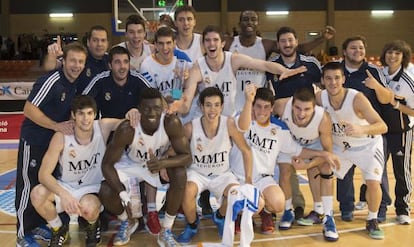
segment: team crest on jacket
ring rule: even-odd
[[[76,157],[76,153],[75,150],[70,150],[69,155],[71,158],[75,158]]]
[[[106,92],[105,95],[105,97],[104,97],[106,101],[110,101],[111,99],[111,93],[110,92]]]
[[[60,99],[62,102],[65,101],[66,97],[66,93],[64,91],[61,95],[61,99]]]
[[[278,133],[277,132],[276,128],[272,128],[270,131],[273,136],[274,136]]]
[[[86,75],[87,77],[91,77],[92,73],[90,68],[87,68],[86,71]]]

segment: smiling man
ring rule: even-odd
[[[231,116],[242,109],[236,109],[235,99],[237,83],[235,76],[236,72],[239,68],[248,68],[263,71],[269,71],[280,76],[280,78],[285,78],[307,70],[303,67],[292,70],[287,69],[279,64],[251,58],[252,57],[237,53],[224,52],[223,49],[225,43],[222,32],[215,26],[207,26],[203,32],[203,44],[206,54],[202,57],[198,59],[189,72],[189,78],[186,80],[183,100],[174,105],[170,110],[186,114],[189,110],[192,102],[197,90],[202,90],[207,87],[218,87],[224,96],[223,115],[227,116]],[[198,116],[202,115],[199,112]]]
[[[43,219],[36,213],[29,199],[31,189],[39,183],[38,177],[38,173],[42,159],[47,150],[50,140],[56,130],[65,133],[69,133],[72,131],[70,119],[70,105],[76,93],[76,88],[80,75],[84,68],[87,55],[86,49],[80,43],[73,43],[64,47],[63,52],[63,67],[39,78],[35,83],[23,109],[25,117],[22,125],[18,153],[17,171],[16,182],[16,199],[15,203],[17,215],[17,246],[39,246],[32,236],[36,235],[33,231],[37,227],[45,223]],[[50,235],[42,237],[50,239]]]
[[[131,15],[127,17],[125,27],[126,32],[125,33],[126,41],[121,43],[117,45],[125,48],[129,51],[131,57],[130,62],[131,70],[135,70],[140,71],[141,64],[146,57],[150,56],[153,51],[154,53],[154,46],[145,40],[146,34],[145,26],[145,22],[140,16],[136,15]]]
[[[101,207],[101,203],[97,195],[103,178],[101,164],[110,132],[114,130],[121,120],[117,119],[103,119],[94,121],[96,114],[96,104],[92,96],[80,95],[73,100],[71,108],[71,115],[75,122],[72,135],[65,135],[60,132],[56,132],[50,142],[49,147],[43,159],[39,174],[39,180],[41,184],[37,185],[31,192],[31,199],[36,210],[48,223],[52,230],[52,237],[48,246],[56,247],[61,246],[68,237],[69,226],[63,223],[57,214],[64,211],[69,214],[83,216],[87,221],[85,241],[87,247],[94,247],[101,241],[100,232],[100,222],[98,218]],[[61,176],[57,179],[52,175],[57,166],[61,170]]]
[[[128,121],[122,122],[115,132],[103,159],[103,173],[105,180],[101,185],[100,197],[106,209],[117,216],[121,222],[121,226],[114,240],[114,245],[123,245],[129,242],[130,236],[137,228],[137,220],[133,218],[128,209],[131,200],[128,194],[132,189],[128,182],[129,179],[137,179],[139,183],[143,180],[154,187],[161,187],[161,178],[165,181],[169,181],[170,185],[167,193],[166,212],[161,231],[158,237],[159,246],[177,246],[171,231],[174,220],[183,198],[186,181],[186,168],[191,162],[191,153],[188,141],[184,134],[184,130],[181,122],[176,115],[168,115],[164,114],[163,100],[160,92],[152,87],[143,91],[139,98],[138,108],[141,114],[140,122],[134,128],[130,126]],[[175,153],[175,156],[167,156],[166,152],[171,146]],[[156,203],[154,199],[147,203]]]
[[[150,87],[149,82],[140,74],[136,71],[130,70],[130,57],[128,51],[122,47],[116,46],[111,49],[109,53],[109,64],[110,70],[97,75],[84,90],[82,94],[88,94],[95,98],[98,108],[98,113],[102,117],[124,118],[126,112],[132,108],[136,107],[138,100],[138,96],[143,89]]]

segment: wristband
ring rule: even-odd
[[[130,198],[127,192],[125,191],[121,191],[119,194],[119,196],[121,200],[123,205],[126,206],[127,206],[128,202],[130,202]]]
[[[393,108],[398,110],[400,105],[400,103],[398,100],[395,105],[394,104]]]

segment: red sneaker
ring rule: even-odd
[[[148,212],[147,217],[147,229],[152,235],[156,235],[160,233],[161,228],[159,220],[158,214],[155,210],[154,212]]]
[[[262,222],[261,226],[261,230],[262,234],[273,234],[275,230],[275,228],[274,223],[272,218],[272,214],[266,213],[263,209],[260,213],[261,221]]]

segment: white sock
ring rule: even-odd
[[[290,198],[286,200],[285,203],[285,210],[288,210],[293,209],[292,198]]]
[[[332,216],[333,214],[333,196],[322,196],[321,199],[322,199],[323,209],[325,215],[329,215]]]
[[[174,223],[176,216],[172,216],[167,213],[165,213],[165,218],[164,216],[163,224],[162,224],[164,228],[171,229]]]
[[[60,228],[63,224],[59,216],[57,216],[57,217],[49,221],[48,222],[52,229],[56,229]]]
[[[378,211],[374,212],[368,211],[367,221],[368,220],[377,219]]]
[[[323,214],[324,213],[323,208],[323,203],[321,202],[314,202],[313,210],[319,214]]]
[[[154,202],[150,203],[147,203],[147,206],[148,212],[153,212],[157,211],[156,207],[156,203]]]

